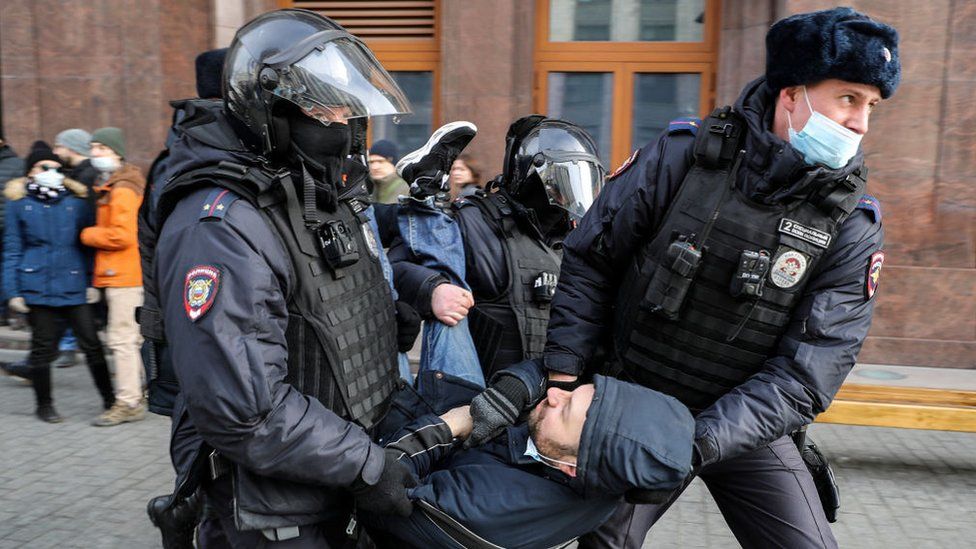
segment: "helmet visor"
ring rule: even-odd
[[[408,114],[413,111],[404,93],[366,47],[353,37],[342,37],[325,42],[281,72],[281,77],[273,93],[296,104],[310,116],[324,123],[343,122],[351,118]]]
[[[536,169],[544,185],[550,204],[563,208],[575,219],[581,219],[590,207],[602,188],[604,177],[604,171],[597,157],[584,153],[562,154],[555,158],[547,158],[545,164]]]

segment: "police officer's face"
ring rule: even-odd
[[[579,447],[582,432],[587,412],[593,400],[595,389],[592,384],[585,384],[570,392],[551,387],[547,392],[546,398],[541,401],[530,414],[529,420],[530,430],[539,452],[552,458],[564,461],[575,462]]]
[[[881,100],[880,90],[876,86],[833,79],[829,79],[805,87],[813,109],[859,135],[867,134],[869,118],[873,109]],[[791,114],[794,129],[800,131],[810,116],[811,112],[803,96],[804,86],[796,86],[782,90],[786,96],[784,106]],[[785,99],[781,94],[781,100]]]

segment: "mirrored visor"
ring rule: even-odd
[[[574,218],[581,219],[590,207],[602,188],[604,177],[604,170],[597,159],[588,155],[573,155],[577,158],[567,158],[556,160],[549,160],[537,170],[547,192],[550,204],[563,208]]]
[[[337,38],[317,47],[298,61],[281,71],[279,82],[273,93],[296,104],[310,116],[324,123],[343,122],[351,118],[409,114],[413,111],[404,93],[365,46],[354,38]]]

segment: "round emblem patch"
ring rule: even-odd
[[[361,224],[363,235],[369,251],[374,258],[379,258],[379,247],[374,233],[369,224]]]
[[[790,250],[783,253],[777,258],[770,272],[770,278],[774,285],[781,288],[790,288],[796,285],[802,278],[808,266],[808,261],[805,255],[799,252]]]
[[[218,268],[208,265],[202,265],[191,268],[188,272],[185,279],[184,300],[185,311],[192,322],[202,317],[212,306],[219,288],[220,280],[220,272]]]

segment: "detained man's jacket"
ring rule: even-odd
[[[839,234],[813,272],[788,329],[763,369],[697,415],[697,437],[714,459],[728,458],[764,445],[808,423],[826,409],[852,367],[869,328],[874,304],[865,290],[870,259],[883,245],[880,210],[875,199],[865,197],[840,229]],[[696,124],[674,123],[657,141],[642,148],[621,171],[611,178],[582,222],[564,243],[564,261],[549,326],[545,365],[551,370],[574,374],[597,366],[591,360],[597,348],[606,343],[607,330],[612,330],[612,309],[620,279],[642,245],[654,235],[692,162]],[[807,165],[800,154],[768,130],[772,123],[774,94],[761,78],[748,85],[734,107],[745,119],[749,128],[745,156],[737,174],[736,187],[755,202],[770,204],[807,193],[816,185],[841,178],[862,167],[864,161],[860,152],[843,168],[835,170]]]

